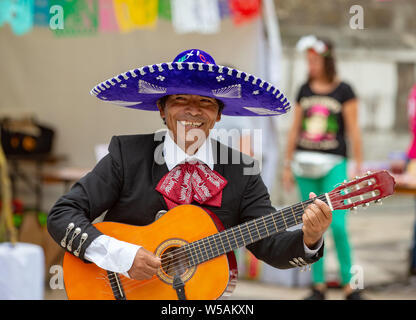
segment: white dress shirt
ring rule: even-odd
[[[128,272],[132,265],[137,252],[141,246],[118,240],[106,235],[101,235],[92,241],[86,250],[84,255],[85,259],[91,261],[101,268],[110,271],[120,273],[128,277]],[[166,134],[163,149],[163,156],[169,171],[173,169],[177,165],[186,161],[197,160],[206,163],[212,170],[214,166],[214,159],[209,136],[194,155],[188,155],[175,143],[170,134]],[[317,249],[311,250],[304,244],[306,257],[311,257],[316,254],[321,247],[323,242],[323,237],[318,244]]]

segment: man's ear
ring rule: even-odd
[[[217,117],[216,122],[219,122],[221,119],[221,114],[222,116],[221,112],[218,112],[218,113]]]

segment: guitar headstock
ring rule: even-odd
[[[328,194],[331,203],[334,210],[349,209],[356,210],[358,205],[367,206],[372,202],[381,204],[381,199],[391,195],[394,193],[395,179],[386,171],[379,171],[374,173],[368,172],[364,177],[357,177],[350,181],[346,181],[330,192]]]

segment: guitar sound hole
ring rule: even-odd
[[[171,277],[177,274],[182,275],[187,271],[188,267],[188,260],[186,255],[179,246],[173,246],[168,248],[163,252],[161,256],[162,264],[161,266],[164,273]]]

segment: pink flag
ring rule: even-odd
[[[119,28],[116,17],[115,16],[114,9],[113,0],[99,0],[99,31],[102,32],[118,32]]]

